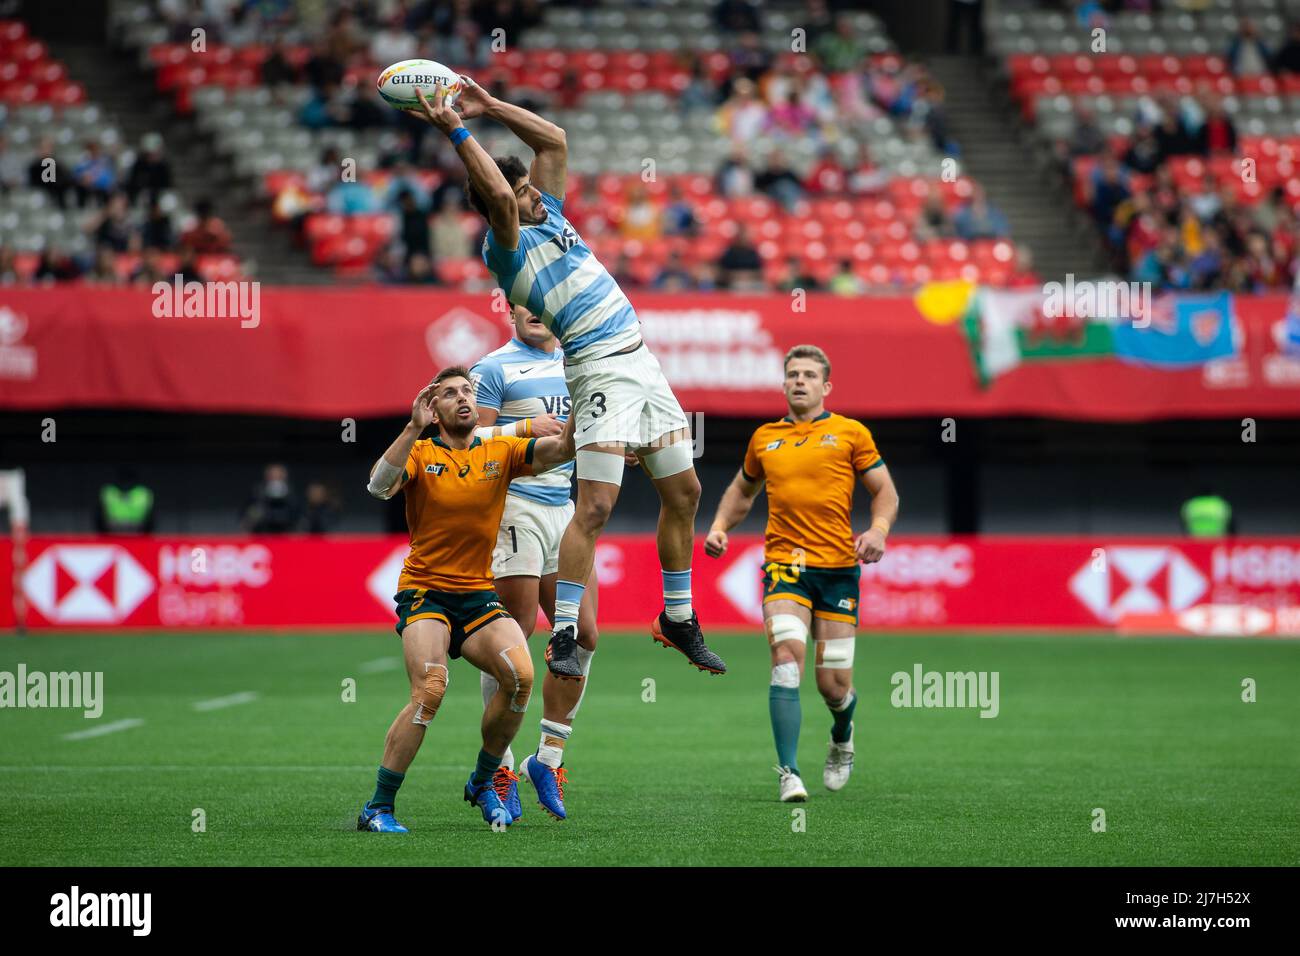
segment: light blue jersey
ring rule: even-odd
[[[545,222],[535,225],[521,224],[518,249],[504,250],[490,228],[483,242],[482,255],[487,268],[512,303],[526,308],[556,335],[572,363],[597,358],[634,346],[640,337],[639,320],[626,295],[562,214],[563,201],[543,191],[540,196],[548,214]]]
[[[558,347],[552,354],[536,349],[512,337],[508,343],[485,356],[471,370],[478,407],[499,410],[497,424],[506,425],[549,412],[566,421],[570,411],[570,401],[563,366],[564,353]],[[509,493],[549,505],[562,505],[569,501],[574,465],[571,461],[538,475],[516,478],[510,484]]]

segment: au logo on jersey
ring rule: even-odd
[[[767,451],[772,451],[777,449],[784,443],[784,439],[778,439],[768,444],[765,449]]]
[[[431,473],[438,477],[446,470],[446,465],[442,463],[438,463],[436,464],[428,464],[425,469],[426,473]]]
[[[843,598],[838,603],[838,608],[848,611],[853,611],[857,603],[855,599],[851,598]]]

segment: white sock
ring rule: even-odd
[[[541,731],[541,738],[536,758],[544,765],[553,769],[558,768],[563,761],[563,742],[567,742],[572,730],[572,726],[544,719],[540,721]],[[558,738],[561,742],[560,747],[548,742],[548,738]]]
[[[583,684],[579,698],[570,712],[566,715],[566,719],[571,721],[575,717],[584,698],[587,687],[587,679],[590,671],[591,661],[595,651],[586,648],[579,644],[576,649],[577,659],[583,674]]]
[[[499,687],[498,681],[493,677],[485,672],[480,672],[480,679],[484,708],[486,709],[491,699],[496,693]],[[502,759],[502,766],[509,770],[514,771],[514,760],[512,751],[508,746]]]

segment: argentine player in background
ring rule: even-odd
[[[553,622],[560,541],[574,511],[571,495],[574,466],[570,462],[539,475],[518,478],[510,483],[493,557],[492,571],[501,600],[528,638],[534,629],[539,606]],[[532,435],[558,434],[571,412],[562,355],[555,337],[542,321],[520,306],[511,307],[512,339],[472,367],[480,426],[506,426],[530,418]],[[567,778],[561,761],[583,695],[597,641],[596,610],[596,578],[593,571],[579,609],[576,653],[583,677],[564,680],[548,672],[542,684],[543,711],[539,749],[521,763],[520,772],[535,787],[541,807],[558,819],[565,819],[564,788]],[[516,820],[521,814],[513,753],[508,749],[494,781],[499,795]],[[498,691],[496,679],[487,672],[480,673],[485,709]]]
[[[869,430],[859,422],[827,411],[823,402],[831,390],[829,360],[819,347],[801,344],[786,353],[784,387],[789,412],[782,420],[760,426],[750,440],[743,466],[723,496],[706,540],[705,553],[718,558],[727,550],[728,532],[743,520],[766,484],[769,517],[765,533],[763,614],[771,655],[769,708],[777,754],[780,801],[805,801],[808,795],[798,770],[797,753],[801,716],[799,691],[810,633],[815,642],[816,685],[832,716],[829,750],[824,769],[824,786],[835,792],[847,783],[854,759],[853,716],[857,700],[852,678],[859,595],[860,563],[872,563],[883,558],[887,536],[898,515],[899,497]],[[854,538],[851,523],[853,494],[859,480],[871,495],[871,528]]]
[[[454,109],[439,85],[430,99],[417,89],[422,108],[409,111],[447,134],[468,172],[470,202],[490,223],[482,248],[485,264],[510,301],[537,315],[563,346],[565,374],[575,421],[577,503],[561,543],[552,636],[547,653],[548,670],[560,677],[582,678],[577,636],[580,605],[594,565],[595,545],[617,501],[628,449],[638,457],[662,501],[657,535],[665,608],[650,625],[653,639],[684,654],[700,670],[722,674],[726,664],[706,646],[691,601],[691,556],[700,485],[694,469],[689,424],[657,361],[642,342],[639,320],[625,294],[562,214],[568,169],[566,132],[533,113],[493,97],[467,77],[462,77],[463,90]],[[463,126],[462,118],[486,117],[501,123],[535,152],[530,168],[516,157],[491,158]]]

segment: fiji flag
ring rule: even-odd
[[[1116,326],[1113,334],[1115,354],[1120,360],[1140,365],[1171,370],[1196,367],[1213,360],[1235,357],[1238,353],[1230,292],[1221,292],[1207,295],[1167,295],[1157,298],[1152,305],[1150,325],[1144,329],[1125,323]]]

